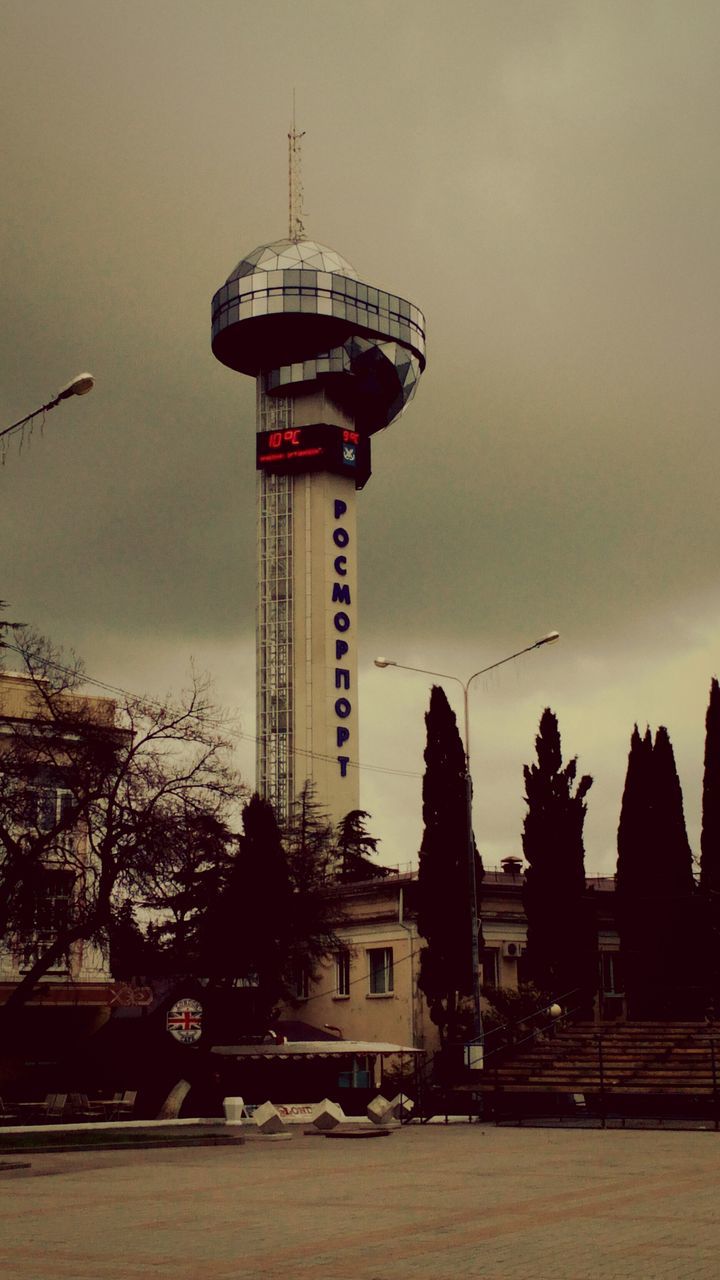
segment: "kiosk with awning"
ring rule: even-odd
[[[355,1040],[323,1039],[297,1041],[214,1046],[210,1052],[215,1055],[228,1094],[238,1093],[251,1102],[274,1101],[291,1097],[298,1102],[314,1102],[326,1097],[336,1098],[347,1111],[348,1105],[362,1110],[382,1085],[384,1071],[389,1060],[395,1060],[400,1075],[410,1074],[421,1050],[393,1043]]]

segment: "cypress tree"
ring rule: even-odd
[[[260,1002],[270,1007],[283,993],[283,978],[286,970],[292,908],[292,896],[287,859],[273,808],[269,803],[255,794],[243,812],[243,829],[237,859],[228,888],[229,924],[233,943],[242,959],[240,971],[243,975],[257,977]],[[235,906],[239,908],[240,916],[235,915]]]
[[[656,732],[653,748],[653,794],[652,819],[657,850],[662,861],[662,884],[664,892],[669,899],[675,895],[683,899],[693,894],[695,885],[692,868],[692,854],[687,835],[684,813],[682,790],[676,767],[674,754],[667,728],[661,725]]]
[[[618,829],[618,852],[616,882],[616,908],[623,973],[629,1013],[633,1016],[638,1012],[637,1004],[647,985],[645,972],[648,941],[647,932],[646,904],[653,875],[652,844],[650,839],[652,800],[652,739],[649,727],[641,738],[636,724],[632,733]]]
[[[700,890],[705,926],[705,946],[704,969],[707,975],[712,1001],[712,1011],[715,1018],[720,1017],[720,688],[717,678],[712,678],[706,723],[702,811]]]
[[[657,847],[662,864],[661,881],[662,900],[659,906],[658,968],[659,978],[667,993],[665,1007],[669,1017],[700,1017],[707,1006],[706,974],[702,967],[700,899],[693,872],[693,857],[686,830],[681,786],[667,729],[661,725],[656,734],[653,750],[656,796],[654,821]]]
[[[691,852],[686,832],[681,788],[668,730],[660,725],[653,744],[649,729],[641,740],[636,727],[633,733],[618,833],[617,913],[630,1016],[653,1018],[696,1016],[705,999],[698,980],[698,914]]]
[[[472,968],[470,880],[468,862],[468,824],[465,755],[455,716],[442,689],[434,685],[431,691],[430,705],[425,717],[427,738],[424,756],[426,765],[423,783],[423,813],[424,829],[419,858],[418,891],[418,930],[428,945],[422,950],[419,984],[428,1001],[432,1019],[439,1028],[443,1043],[457,1041],[466,1033],[467,1013],[461,1006],[462,998],[472,996],[474,983]],[[479,890],[483,873],[482,864],[475,850],[476,902],[479,920]]]
[[[542,715],[536,740],[537,764],[524,767],[527,811],[523,831],[523,850],[529,866],[525,876],[523,899],[528,924],[526,968],[529,977],[540,990],[555,998],[566,996],[571,1006],[588,1008],[597,986],[597,939],[592,899],[586,894],[583,835],[586,810],[585,798],[593,782],[588,774],[577,780],[577,758],[563,765],[560,735],[556,715],[547,707]]]
[[[635,892],[641,891],[652,871],[652,857],[650,843],[647,839],[651,824],[652,792],[652,736],[648,726],[642,739],[635,724],[631,737],[627,769],[618,829],[618,886],[622,885]]]

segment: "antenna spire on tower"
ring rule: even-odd
[[[288,135],[289,147],[289,239],[296,242],[302,239],[305,233],[303,221],[303,197],[301,151],[301,140],[305,135],[304,131],[297,133],[295,123],[295,93],[293,89],[293,111],[292,128]]]

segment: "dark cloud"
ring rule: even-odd
[[[82,367],[98,378],[91,397],[56,408],[27,453],[9,455],[2,477],[3,594],[32,623],[80,649],[101,678],[161,683],[192,650],[217,663],[223,691],[252,721],[252,691],[241,685],[252,649],[255,539],[252,387],[214,362],[209,347],[209,298],[243,253],[285,231],[286,131],[295,84],[305,141],[306,222],[313,235],[347,255],[364,278],[397,289],[427,310],[429,370],[408,414],[374,442],[374,477],[360,499],[363,642],[368,662],[380,647],[464,674],[557,626],[564,648],[497,686],[498,707],[478,737],[491,797],[476,804],[493,856],[516,846],[522,812],[520,774],[544,700],[556,705],[570,742],[597,775],[588,828],[591,856],[609,866],[629,729],[636,718],[672,719],[695,831],[703,708],[718,636],[718,277],[717,69],[720,17],[714,3],[610,0],[596,7],[563,2],[343,3],[217,0],[206,10],[187,0],[64,0],[5,6],[4,117],[12,121],[5,165],[5,229],[0,331],[6,353],[3,406],[7,423],[39,404]],[[421,759],[423,688],[379,686],[370,668],[364,678],[363,731],[368,760]],[[417,785],[367,773],[367,807],[377,811],[389,856],[411,857],[419,839]],[[392,733],[382,714],[388,696],[400,721]]]

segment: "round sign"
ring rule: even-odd
[[[202,1033],[202,1006],[198,1001],[188,998],[183,998],[175,1003],[167,1013],[166,1026],[168,1031],[175,1039],[184,1044],[192,1044],[199,1040]]]

